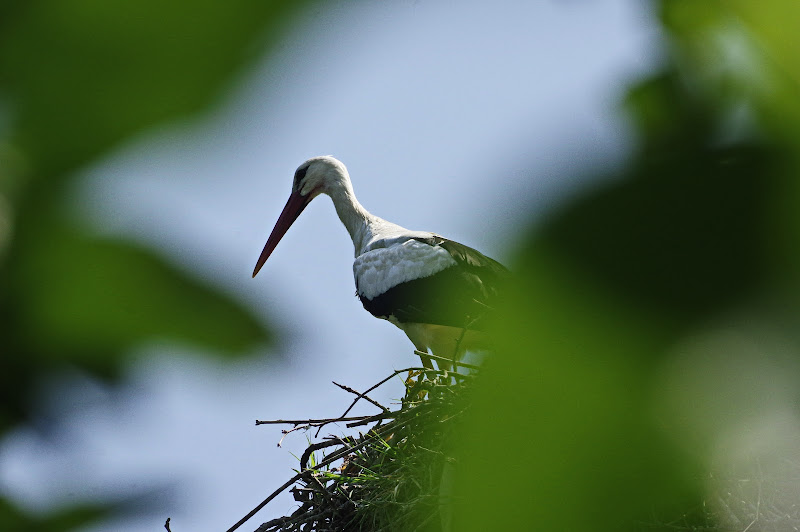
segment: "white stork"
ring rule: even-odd
[[[341,162],[330,156],[318,156],[305,161],[295,172],[291,194],[272,231],[255,266],[254,278],[289,228],[311,201],[319,194],[327,194],[333,201],[337,214],[351,236],[355,249],[354,274],[357,294],[365,309],[375,316],[389,321],[404,331],[417,350],[448,359],[459,360],[466,350],[482,350],[488,347],[484,333],[486,317],[494,307],[499,294],[499,284],[509,272],[501,264],[473,249],[430,232],[409,230],[371,214],[356,199],[347,169]],[[423,363],[431,368],[430,360],[423,358]]]

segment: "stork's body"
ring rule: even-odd
[[[418,350],[447,358],[460,358],[466,349],[483,349],[487,347],[483,332],[486,318],[498,298],[498,285],[508,272],[502,265],[471,248],[446,239],[434,233],[409,230],[371,214],[356,200],[346,167],[332,156],[310,158],[297,169],[291,195],[264,248],[253,272],[255,276],[290,226],[312,199],[321,193],[330,195],[340,219],[350,234],[355,250],[354,272],[357,294],[365,309],[375,316],[389,321],[404,331]]]

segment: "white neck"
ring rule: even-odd
[[[332,200],[338,216],[350,235],[354,246],[355,256],[358,257],[371,249],[376,245],[385,245],[386,241],[398,238],[402,239],[422,237],[427,238],[433,234],[426,232],[411,231],[372,214],[365,209],[356,198],[350,180],[345,171],[332,185],[327,186],[325,192]],[[382,240],[384,244],[379,244]]]
[[[334,204],[335,209],[339,218],[349,233],[354,245],[356,257],[360,254],[372,237],[371,225],[376,221],[380,219],[367,211],[358,201],[351,186],[345,186],[343,187],[337,187],[329,194]]]

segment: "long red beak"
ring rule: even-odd
[[[275,248],[283,236],[306,207],[311,199],[310,195],[304,196],[297,192],[292,192],[271,233],[263,249],[254,269],[252,276],[255,277]]]

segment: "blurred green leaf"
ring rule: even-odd
[[[211,0],[160,2],[153,0],[120,3],[97,0],[67,0],[55,2],[6,1],[0,11],[0,91],[12,106],[13,142],[23,149],[35,177],[68,178],[67,171],[85,163],[129,135],[154,124],[203,109],[225,87],[234,71],[264,52],[264,43],[290,29],[288,22],[306,3],[241,0],[218,2]]]
[[[604,283],[618,298],[677,324],[683,324],[741,302],[766,285],[771,263],[768,254],[769,233],[765,233],[769,218],[769,201],[775,185],[774,161],[770,161],[764,147],[743,144],[721,148],[689,144],[673,144],[668,151],[642,158],[620,181],[578,201],[546,223],[540,240],[555,249],[587,278]]]
[[[16,288],[20,291],[18,311],[26,328],[24,342],[52,361],[68,361],[101,370],[116,363],[107,355],[133,348],[144,340],[166,340],[226,353],[240,353],[268,340],[270,336],[264,325],[240,305],[206,285],[194,280],[144,249],[125,242],[91,239],[68,229],[62,228],[30,248],[31,255],[19,266],[32,269],[18,275],[29,282]]]
[[[767,59],[774,62],[774,68],[779,71],[796,87],[800,86],[800,56],[797,52],[800,47],[800,33],[796,31],[797,27],[796,23],[800,18],[800,4],[791,0],[768,0],[757,5],[745,0],[736,0],[730,3],[732,11],[744,22],[757,40],[757,45],[761,47]]]
[[[13,162],[13,171],[3,165],[0,204],[1,223],[10,236],[0,240],[5,247],[0,264],[0,314],[4,323],[3,373],[5,404],[19,406],[29,381],[51,364],[74,363],[109,375],[122,361],[125,352],[139,343],[157,340],[181,341],[221,352],[242,352],[268,339],[267,332],[244,306],[205,283],[194,281],[145,250],[120,242],[99,241],[63,213],[76,170],[123,140],[148,127],[204,109],[217,97],[243,65],[266,52],[266,44],[292,28],[289,23],[306,4],[239,0],[222,3],[212,1],[111,3],[94,0],[69,0],[54,2],[5,1],[0,7],[0,96],[5,113],[1,160]],[[14,419],[16,406],[0,418]]]
[[[269,339],[268,331],[245,306],[207,281],[194,280],[145,249],[118,241],[99,240],[69,216],[63,203],[72,198],[71,185],[81,168],[120,143],[152,126],[207,109],[245,65],[269,51],[268,45],[292,28],[291,22],[310,1],[288,3],[240,0],[222,3],[210,1],[111,3],[94,0],[68,0],[53,3],[12,0],[0,4],[0,163],[0,319],[3,341],[0,363],[0,431],[25,417],[29,393],[37,377],[70,365],[107,376],[116,374],[133,346],[156,341],[180,342],[221,353],[244,353]]]
[[[771,387],[762,381],[788,355],[800,358],[789,335],[780,332],[770,349],[764,348],[760,321],[781,331],[795,331],[800,311],[798,292],[800,185],[798,93],[794,79],[795,57],[785,57],[796,37],[785,34],[793,20],[773,2],[755,7],[735,2],[676,0],[659,3],[674,45],[675,59],[660,73],[631,89],[625,106],[638,128],[637,148],[626,167],[551,216],[524,241],[513,270],[519,276],[497,330],[499,342],[478,387],[472,425],[467,425],[459,452],[461,500],[455,513],[458,530],[714,530],[726,522],[778,528],[797,521],[786,513],[771,518],[750,511],[756,501],[725,493],[709,496],[703,479],[714,476],[708,459],[731,434],[718,434],[713,430],[737,430],[736,445],[757,429],[748,423],[796,406],[753,395]],[[683,408],[659,409],[665,369],[671,363],[685,371],[668,392]],[[785,446],[764,459],[779,464],[797,450],[792,439],[769,433],[770,445]],[[715,401],[713,412],[725,423],[695,415],[707,405],[692,405],[693,396]],[[709,390],[722,390],[737,400],[703,396],[679,387],[692,383]],[[748,367],[731,348],[744,337],[758,347],[743,349],[753,361]],[[677,356],[675,348],[685,341],[695,358]],[[728,463],[747,471],[752,465],[740,456]],[[770,500],[769,511],[777,515],[788,508]],[[732,314],[752,328],[728,324]],[[719,501],[732,502],[742,508],[719,508]],[[728,333],[732,343],[710,341]],[[708,325],[719,322],[726,324],[720,331]],[[760,494],[761,483],[750,490]]]
[[[52,513],[46,516],[33,516],[19,510],[0,498],[0,530],[9,531],[42,532],[66,532],[83,528],[96,523],[108,515],[108,510],[103,508],[86,506],[76,506]]]
[[[651,416],[649,357],[665,336],[649,314],[639,311],[570,264],[558,260],[556,251],[540,245],[517,264],[518,281],[497,332],[499,344],[476,386],[475,406],[464,429],[462,445],[457,451],[459,473],[454,530],[521,530],[525,529],[607,531],[659,529],[657,515],[699,523],[703,517],[688,515],[700,504],[691,463],[675,447]]]
[[[775,140],[791,143],[797,150],[800,143],[800,100],[796,97],[800,89],[800,56],[796,53],[800,46],[800,36],[796,30],[800,7],[794,0],[768,0],[756,3],[746,1],[708,0],[669,0],[660,2],[662,19],[670,34],[676,64],[681,68],[685,80],[692,84],[693,89],[705,93],[708,97],[707,103],[726,109],[731,113],[753,112],[757,115],[758,127],[771,129]]]

